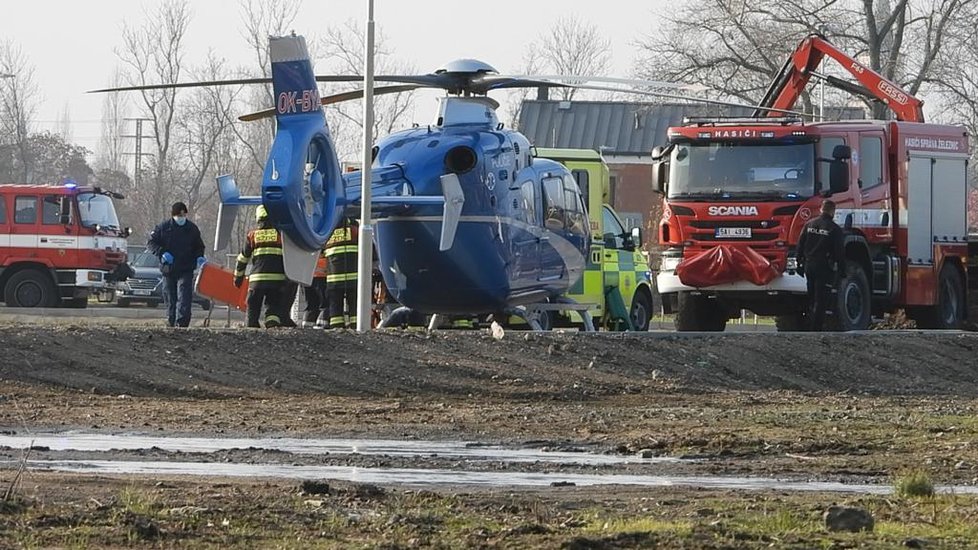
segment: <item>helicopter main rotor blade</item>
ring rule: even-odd
[[[272,79],[268,77],[252,77],[248,78],[163,84],[153,84],[117,87],[91,90],[86,93],[101,93],[158,90],[234,85],[267,84],[271,83]],[[376,75],[373,80],[383,82],[394,82],[406,84],[414,84],[422,86],[443,87],[442,77],[434,75],[402,76],[398,75]],[[356,75],[321,75],[314,78],[318,82],[362,82],[364,77]]]
[[[589,90],[617,92],[630,94],[643,95],[701,103],[721,106],[738,107],[778,113],[797,115],[805,117],[813,117],[813,114],[794,110],[773,108],[734,102],[694,97],[665,93],[607,86],[585,85],[571,85],[568,87]]]
[[[326,96],[320,99],[320,104],[323,106],[362,98],[364,91],[359,89]],[[426,86],[415,85],[404,85],[386,86],[374,88],[374,95],[380,95],[411,91]],[[245,122],[249,122],[274,116],[276,112],[275,108],[268,109],[239,116],[238,119]]]

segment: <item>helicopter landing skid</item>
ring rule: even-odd
[[[522,319],[530,326],[531,330],[537,331],[552,330],[549,326],[545,328],[541,323],[542,314],[546,312],[566,312],[575,311],[581,316],[585,332],[595,332],[593,320],[588,310],[594,306],[593,304],[579,303],[572,299],[565,297],[558,297],[556,303],[536,303],[514,308],[507,313]]]

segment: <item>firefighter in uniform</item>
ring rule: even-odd
[[[240,287],[243,281],[248,263],[252,262],[252,270],[248,276],[249,288],[247,303],[247,327],[258,328],[263,304],[265,307],[264,328],[272,328],[282,326],[282,291],[287,281],[285,276],[281,233],[269,222],[267,211],[263,205],[258,205],[256,212],[257,228],[249,231],[244,248],[237,258],[234,283],[236,287]]]
[[[304,319],[304,326],[316,326],[322,314],[328,315],[328,302],[326,294],[327,258],[326,253],[326,249],[324,248],[317,259],[316,267],[313,276],[313,280],[311,285],[304,288],[304,292],[306,304]]]
[[[837,273],[842,275],[845,271],[844,234],[842,230],[834,221],[836,206],[832,200],[824,200],[821,206],[821,215],[807,223],[802,230],[797,248],[798,269],[806,278],[810,307],[811,330],[821,331]]]
[[[326,290],[329,312],[328,328],[343,328],[347,322],[343,315],[348,314],[350,326],[356,326],[357,288],[357,269],[359,226],[355,219],[346,217],[334,231],[327,242],[324,254],[327,260]]]

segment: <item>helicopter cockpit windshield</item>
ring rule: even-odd
[[[669,197],[689,200],[722,198],[727,199],[800,199],[811,197],[815,191],[815,144],[810,142],[773,143],[769,142],[709,142],[705,143],[680,143],[674,148],[670,164]]]

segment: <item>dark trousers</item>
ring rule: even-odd
[[[299,284],[288,280],[283,283],[280,301],[281,305],[280,309],[281,313],[280,323],[285,327],[297,327],[291,316],[292,308],[296,299]]]
[[[343,328],[346,322],[344,318],[344,312],[349,316],[350,326],[356,326],[357,319],[356,315],[357,301],[357,294],[356,281],[348,281],[339,283],[327,284],[327,296],[329,312],[329,328]]]
[[[304,293],[306,305],[304,319],[308,323],[315,323],[319,318],[321,313],[327,309],[328,300],[326,294],[326,283],[325,278],[314,278],[311,286],[304,287]]]
[[[810,302],[810,311],[811,331],[822,331],[826,314],[832,296],[831,287],[834,281],[833,271],[829,265],[806,265],[805,271],[808,295]]]
[[[193,285],[194,273],[191,271],[183,273],[164,275],[164,299],[167,305],[167,316],[168,326],[188,327],[190,323],[193,292]]]
[[[264,284],[258,284],[249,287],[247,302],[247,326],[253,328],[260,327],[259,320],[261,316],[263,305],[265,309],[265,328],[273,328],[281,325],[281,306],[282,284]]]

